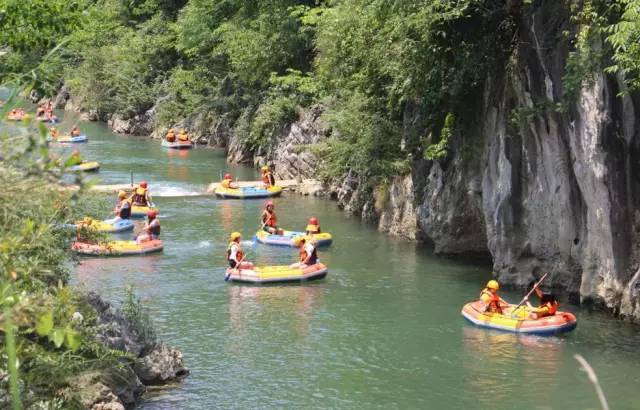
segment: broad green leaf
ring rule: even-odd
[[[65,339],[66,345],[70,350],[75,351],[80,347],[82,340],[80,333],[71,328],[67,327],[65,331]]]
[[[36,321],[36,328],[35,326],[36,331],[39,336],[46,336],[50,333],[53,328],[53,313],[50,311],[39,317]]]
[[[64,329],[61,329],[57,328],[50,334],[49,338],[54,344],[57,348],[61,347],[64,341],[65,335]]]

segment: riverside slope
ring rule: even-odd
[[[328,192],[345,210],[377,223],[380,230],[407,238],[431,242],[436,253],[490,255],[500,282],[523,286],[531,281],[535,272],[551,271],[548,283],[587,302],[598,303],[626,317],[640,319],[640,140],[638,134],[638,95],[617,96],[625,90],[620,76],[595,73],[591,81],[585,82],[576,98],[568,100],[562,81],[571,47],[563,31],[576,31],[565,4],[547,1],[527,7],[512,7],[518,25],[516,45],[510,58],[485,79],[482,93],[469,102],[472,114],[460,119],[449,148],[450,156],[442,161],[414,160],[410,175],[393,178],[388,185],[377,186],[350,174],[328,186]],[[226,147],[229,161],[255,164],[273,163],[279,178],[313,177],[319,160],[307,149],[330,134],[321,121],[322,107],[314,107],[300,115],[299,120],[283,129],[279,138],[274,138],[271,145],[251,152],[236,137],[231,126],[223,121],[211,123],[199,118],[189,119],[176,126],[188,126],[200,143]],[[409,101],[406,108],[404,132],[407,136],[424,134],[412,106]],[[117,131],[147,130],[153,111],[140,116],[140,124],[128,123],[126,127],[111,118],[110,125]],[[560,111],[556,107],[567,102],[566,109]],[[155,130],[154,136],[162,135],[162,130]]]

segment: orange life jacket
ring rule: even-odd
[[[189,139],[188,134],[184,133],[180,133],[178,136],[178,139],[181,141],[188,141]]]
[[[540,306],[540,308],[544,308],[546,307],[548,311],[546,314],[538,314],[538,317],[551,316],[555,315],[557,311],[558,305],[558,303],[556,303],[550,301]]]
[[[265,210],[263,213],[263,217],[262,219],[265,226],[273,227],[277,227],[277,216],[276,218],[275,212],[270,213],[269,211]]]
[[[174,142],[175,140],[175,134],[171,132],[169,132],[168,134],[167,132],[165,139],[169,142]]]
[[[264,173],[262,176],[262,182],[266,185],[270,185],[270,179],[268,173]]]
[[[483,295],[487,295],[491,298],[488,304],[488,311],[491,312],[502,313],[502,308],[500,304],[500,299],[498,295],[493,293],[487,288],[486,288],[481,291],[480,296],[481,301]]]
[[[73,129],[71,133],[71,137],[72,136],[76,137],[81,135],[79,129]]]
[[[236,262],[239,262],[243,260],[244,254],[240,247],[240,245],[235,242],[231,242],[228,246],[227,250],[226,255],[227,260],[230,260],[232,246],[237,245],[238,249],[236,253]]]

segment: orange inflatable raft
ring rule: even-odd
[[[162,251],[163,247],[163,242],[160,240],[145,241],[147,242],[138,243],[135,241],[113,241],[105,243],[95,244],[80,242],[75,242],[72,246],[72,250],[79,254],[93,256],[123,256],[140,255],[149,253]]]
[[[525,307],[519,308],[512,317],[511,313],[516,306],[514,305],[509,305],[503,308],[503,314],[488,312],[484,312],[483,302],[476,301],[465,304],[461,312],[465,319],[474,324],[481,327],[526,334],[548,335],[555,334],[572,330],[577,326],[577,319],[571,312],[557,312],[552,316],[548,316],[537,319],[530,318],[529,314]]]
[[[303,268],[291,268],[289,265],[275,266],[255,267],[250,269],[234,269],[228,268],[226,272],[227,279],[235,282],[258,283],[262,284],[269,283],[295,282],[310,281],[324,278],[327,274],[328,270],[326,266],[320,262],[316,264]]]

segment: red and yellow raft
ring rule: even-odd
[[[256,267],[249,269],[235,269],[227,268],[226,275],[228,275],[228,279],[235,282],[258,283],[262,284],[269,283],[297,282],[317,280],[326,277],[328,269],[323,263],[318,263],[313,265],[302,268],[292,268],[288,265],[274,266]]]
[[[480,327],[488,328],[516,333],[546,335],[550,335],[570,331],[574,329],[577,325],[577,319],[571,312],[558,312],[554,315],[535,319],[531,318],[525,307],[519,308],[512,317],[511,313],[516,306],[514,305],[509,305],[503,308],[503,314],[488,312],[484,312],[484,305],[479,300],[465,304],[461,313],[468,321]]]
[[[135,241],[113,241],[105,243],[91,244],[92,243],[77,242],[73,243],[72,250],[79,254],[91,256],[125,256],[140,255],[149,253],[162,251],[163,247],[163,242],[160,240],[153,240],[139,243]]]

